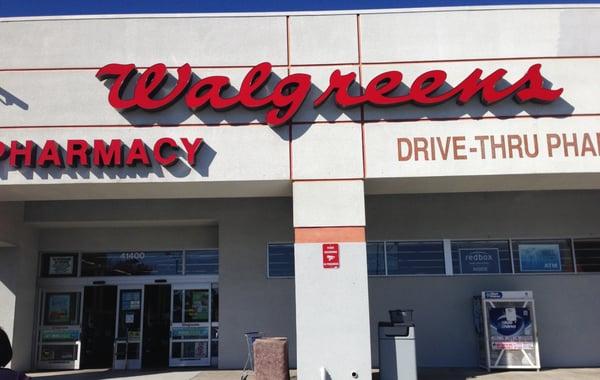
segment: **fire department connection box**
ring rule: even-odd
[[[475,328],[478,335],[479,349],[479,358],[480,366],[490,371],[494,369],[540,369],[538,338],[533,295],[531,291],[484,291],[481,295],[473,298],[473,313]]]

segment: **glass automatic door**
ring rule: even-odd
[[[172,308],[170,356],[169,365],[173,367],[194,366],[210,366],[210,329],[211,317],[211,299],[210,284],[204,285],[192,285],[186,286],[178,285],[173,288]]]
[[[113,368],[117,369],[141,369],[141,363],[142,322],[143,308],[143,287],[138,286],[126,287],[121,286],[119,290],[118,313],[114,354],[115,356]]]

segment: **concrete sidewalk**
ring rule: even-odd
[[[189,370],[174,369],[154,372],[99,370],[35,373],[29,375],[36,380],[96,380],[111,379],[132,380],[136,379],[155,380],[240,380],[241,371],[199,370]],[[419,380],[465,380],[470,379],[493,380],[594,380],[600,379],[600,368],[547,369],[538,372],[532,371],[512,371],[488,373],[478,369],[449,368],[419,369]],[[373,380],[379,380],[378,372],[374,371]],[[295,371],[291,371],[291,380],[296,380]],[[253,380],[254,376],[250,375],[247,380]]]

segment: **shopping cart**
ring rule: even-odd
[[[254,371],[253,348],[253,344],[255,340],[263,337],[263,333],[259,332],[245,332],[244,335],[247,345],[247,358],[241,376],[241,380],[246,380],[248,377],[251,371]]]

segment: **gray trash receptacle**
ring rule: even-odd
[[[415,343],[415,332],[413,323],[399,323],[379,322],[379,358],[380,380],[417,380],[416,350]]]

